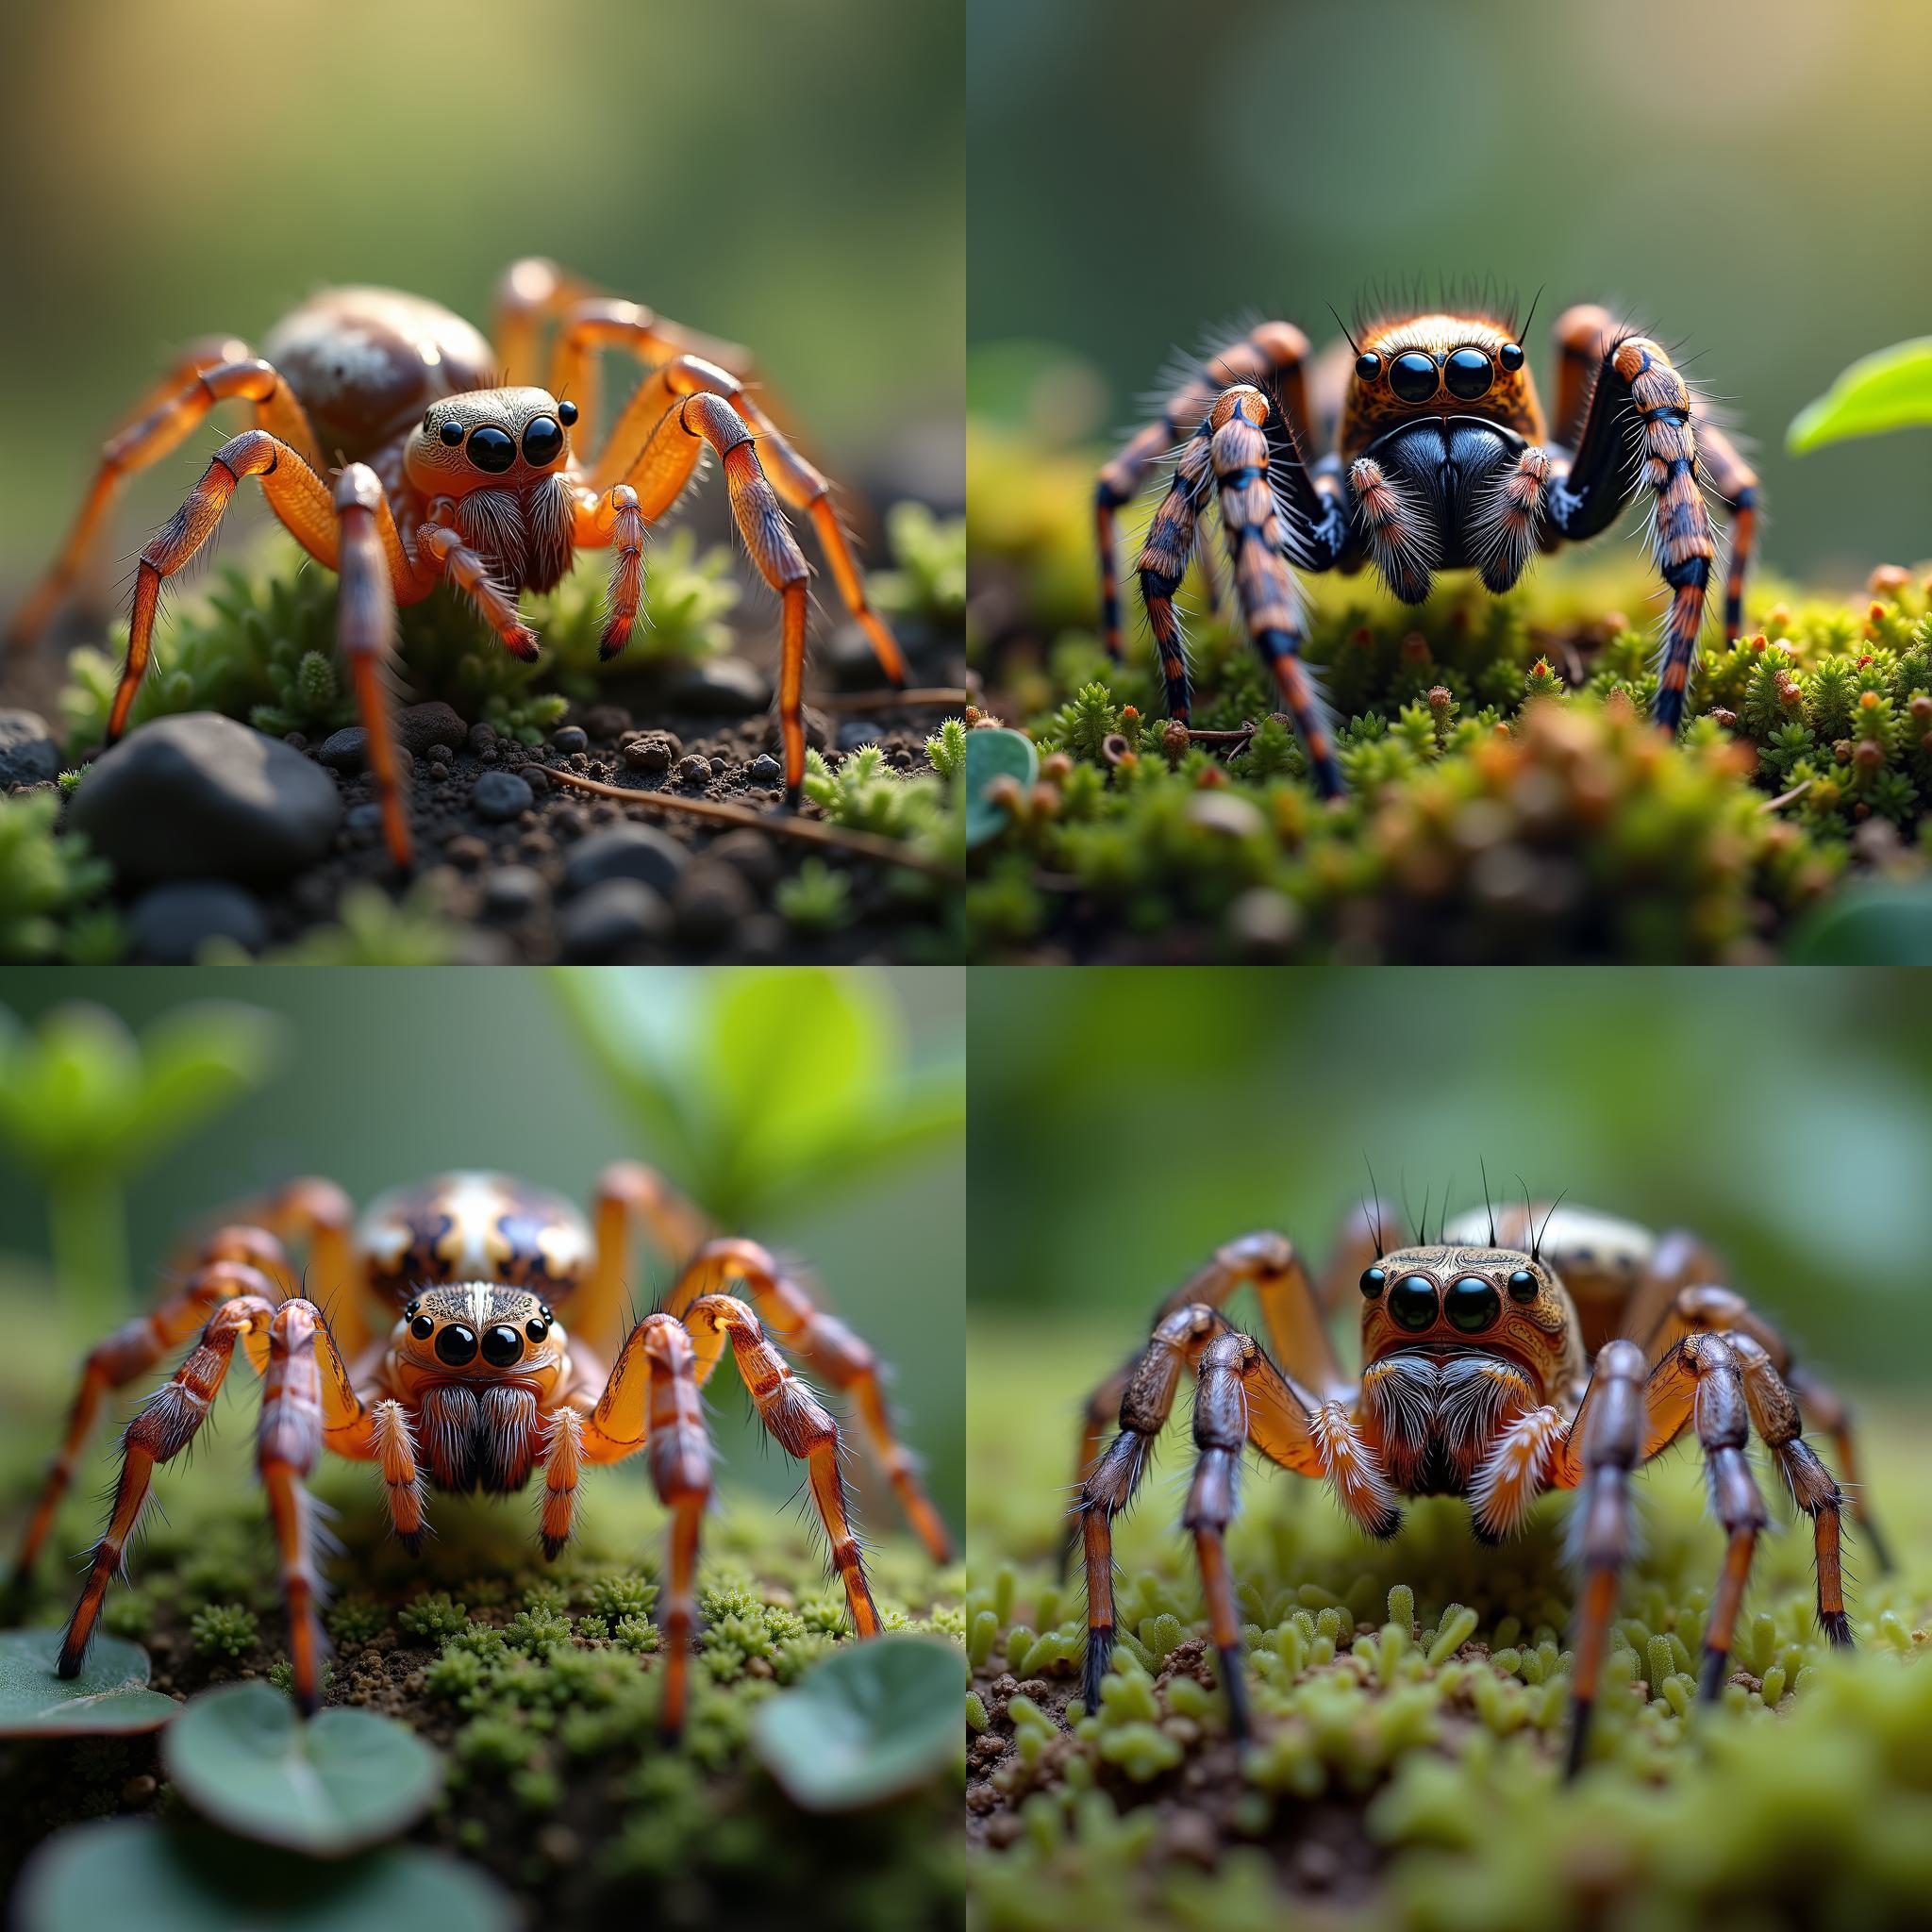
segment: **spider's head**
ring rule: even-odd
[[[404,1307],[390,1341],[402,1380],[412,1385],[455,1379],[487,1381],[509,1380],[546,1387],[565,1358],[568,1338],[549,1307],[536,1293],[486,1282],[424,1289]]]

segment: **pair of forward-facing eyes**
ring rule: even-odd
[[[541,1304],[537,1314],[518,1328],[514,1324],[501,1323],[490,1326],[479,1339],[468,1322],[452,1321],[440,1324],[414,1300],[403,1311],[412,1338],[422,1342],[434,1337],[434,1351],[440,1360],[452,1367],[466,1367],[480,1353],[486,1363],[498,1368],[509,1367],[522,1357],[525,1340],[539,1346],[546,1341],[555,1319],[550,1307]]]
[[[1358,1287],[1368,1301],[1385,1298],[1390,1318],[1400,1327],[1418,1332],[1433,1326],[1441,1313],[1460,1332],[1476,1333],[1493,1324],[1502,1313],[1502,1295],[1493,1281],[1474,1274],[1457,1277],[1441,1291],[1428,1275],[1407,1274],[1391,1284],[1389,1271],[1374,1265],[1363,1273]],[[1510,1299],[1522,1305],[1535,1302],[1541,1291],[1538,1277],[1526,1269],[1511,1271],[1505,1282]]]
[[[1458,347],[1439,358],[1422,350],[1407,350],[1390,359],[1374,351],[1362,352],[1356,361],[1356,375],[1363,387],[1374,387],[1387,374],[1388,386],[1397,399],[1408,404],[1426,402],[1442,391],[1458,400],[1473,401],[1487,393],[1495,382],[1498,362],[1504,371],[1513,373],[1524,366],[1524,355],[1520,343],[1504,342],[1493,360],[1487,350],[1472,346]]]
[[[481,425],[466,431],[460,422],[452,417],[443,420],[437,433],[443,445],[453,448],[466,444],[465,455],[472,465],[489,474],[500,474],[508,470],[517,460],[519,442],[506,430],[494,425]],[[564,429],[577,421],[578,411],[573,401],[560,402],[556,415],[539,414],[524,427],[520,450],[525,460],[535,467],[545,467],[556,460],[564,448]],[[435,411],[425,412],[424,431],[433,428]]]

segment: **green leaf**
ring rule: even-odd
[[[753,1742],[762,1761],[794,1804],[807,1810],[828,1812],[861,1808],[910,1791],[946,1772],[960,1753],[959,1705],[965,1682],[965,1659],[954,1645],[936,1638],[908,1632],[844,1646],[809,1671],[791,1690],[779,1693],[758,1707]]]
[[[1826,394],[1803,409],[1787,430],[1787,448],[1798,455],[1832,441],[1932,424],[1932,337],[1921,337],[1870,355],[1850,365],[1835,381]]]
[[[50,1838],[21,1874],[14,1900],[14,1924],[21,1932],[100,1932],[107,1926],[139,1927],[144,1932],[372,1932],[372,1928],[411,1926],[444,1932],[512,1932],[517,1917],[508,1896],[483,1872],[416,1847],[391,1847],[327,1865],[242,1843],[198,1825],[165,1825],[149,1819],[117,1819],[81,1825]]]
[[[1006,828],[1009,817],[1004,807],[986,798],[987,790],[1001,776],[1017,778],[1023,790],[1032,787],[1038,776],[1038,754],[1032,741],[1017,730],[989,728],[969,731],[966,749],[966,845],[970,849],[989,841]]]
[[[438,1755],[407,1727],[365,1711],[333,1707],[304,1724],[290,1700],[265,1684],[254,1682],[219,1688],[194,1699],[169,1730],[163,1761],[181,1796],[218,1824],[242,1836],[325,1857],[339,1857],[401,1834],[427,1808],[441,1782]]]
[[[42,1629],[0,1632],[0,1737],[108,1735],[152,1731],[178,1717],[184,1707],[175,1700],[147,1689],[152,1668],[147,1653],[138,1644],[96,1634],[80,1675],[69,1681],[58,1677],[55,1668],[64,1631]]]
[[[1789,963],[1819,965],[1932,965],[1932,891],[1922,885],[1872,883],[1849,887],[1832,897],[1800,926],[1786,949]]]
[[[141,1090],[123,1124],[122,1159],[140,1162],[265,1081],[279,1060],[285,1029],[278,1017],[262,1009],[231,1002],[208,1001],[180,1006],[157,1020],[142,1036],[143,1073]]]

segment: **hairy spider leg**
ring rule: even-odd
[[[192,345],[147,392],[104,446],[92,485],[54,563],[17,612],[9,630],[9,642],[18,649],[32,644],[68,593],[126,479],[166,458],[222,402],[236,398],[252,404],[255,427],[272,431],[319,471],[322,459],[306,412],[270,363],[251,356],[245,341],[225,337]]]

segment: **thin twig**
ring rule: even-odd
[[[843,694],[828,694],[812,698],[808,701],[813,708],[828,713],[858,713],[887,710],[901,707],[965,707],[971,700],[969,692],[962,688],[936,687]]]
[[[1808,778],[1781,795],[1764,801],[1761,809],[1766,812],[1773,811],[1798,799],[1816,780]]]
[[[950,882],[961,882],[964,874],[958,868],[913,852],[898,841],[787,814],[767,815],[746,808],[706,799],[685,798],[659,791],[624,789],[562,769],[544,767],[551,780],[628,804],[678,812],[712,822],[743,826],[805,842],[829,846],[886,863],[902,866]]]

